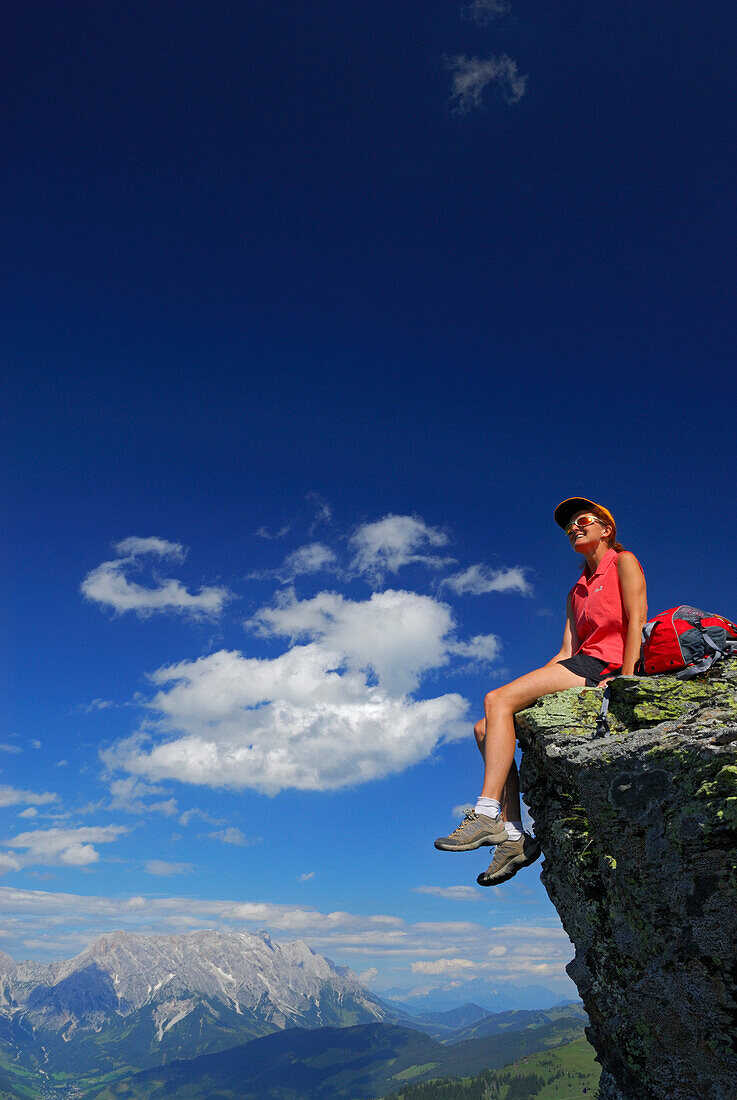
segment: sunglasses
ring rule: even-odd
[[[570,535],[571,531],[575,527],[582,529],[586,528],[592,524],[595,523],[603,524],[603,521],[591,514],[585,514],[578,517],[578,519],[571,521],[566,525],[565,530],[566,535]]]

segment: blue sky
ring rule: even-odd
[[[494,892],[474,886],[484,856],[437,854],[431,843],[478,792],[481,765],[469,734],[487,688],[546,661],[557,649],[576,563],[551,514],[560,498],[579,493],[606,503],[646,570],[652,613],[684,601],[737,618],[731,514],[735,392],[733,357],[734,8],[721,4],[447,3],[111,2],[8,4],[2,63],[4,118],[3,469],[3,730],[0,736],[0,947],[17,957],[67,957],[107,929],[267,928],[278,940],[299,937],[364,975],[373,987],[425,987],[481,975],[573,991],[562,969],[572,952],[534,869]]]

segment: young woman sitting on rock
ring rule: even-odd
[[[573,687],[595,686],[617,674],[632,675],[640,652],[641,630],[647,619],[646,585],[642,569],[636,557],[616,541],[616,524],[608,509],[585,498],[573,497],[559,504],[554,513],[556,522],[564,530],[574,551],[586,561],[580,577],[568,595],[565,627],[561,649],[547,664],[493,691],[485,696],[485,716],[473,729],[484,761],[484,783],[475,807],[449,836],[435,840],[435,847],[444,851],[465,851],[496,844],[495,855],[488,869],[476,878],[481,886],[491,886],[510,879],[521,868],[534,862],[541,855],[539,841],[522,831],[517,767],[514,761],[516,742],[514,715],[545,695]]]

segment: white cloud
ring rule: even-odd
[[[487,25],[495,19],[507,13],[510,9],[510,4],[505,0],[472,0],[464,10],[464,14],[478,23],[482,25]]]
[[[315,872],[307,872],[309,873],[305,873],[298,875],[296,880],[303,883],[309,881],[315,877]]]
[[[378,975],[378,970],[374,967],[370,967],[359,974],[359,980],[362,984],[366,985],[373,981]]]
[[[5,847],[16,849],[25,849],[25,854],[19,857],[23,866],[34,864],[84,866],[99,861],[99,854],[93,844],[112,842],[127,831],[126,827],[116,826],[102,826],[100,827],[84,827],[69,829],[55,828],[25,832],[2,842]]]
[[[314,510],[314,514],[310,529],[311,536],[317,527],[322,524],[328,524],[332,522],[332,509],[329,503],[317,492],[312,491],[307,493],[305,498],[312,506]]]
[[[193,868],[191,864],[187,863],[175,863],[159,860],[150,860],[145,862],[144,869],[147,873],[156,876],[168,877],[169,876],[190,873]]]
[[[111,708],[116,705],[113,701],[100,698],[95,698],[83,709],[88,713]]]
[[[457,641],[448,646],[449,652],[455,655],[464,657],[471,661],[482,664],[488,664],[494,662],[498,657],[501,647],[500,639],[494,635],[478,635],[467,641]]]
[[[303,641],[311,642],[327,660],[327,668],[374,673],[380,689],[397,698],[416,689],[423,672],[448,664],[448,650],[456,625],[450,607],[432,598],[411,592],[390,590],[373,594],[367,601],[352,601],[337,593],[323,592],[310,599],[299,600],[292,589],[280,594],[272,605],[260,609],[248,624],[261,636],[286,638],[293,643]]]
[[[189,825],[190,821],[197,819],[201,820],[210,825],[219,827],[225,824],[224,819],[215,817],[209,813],[199,808],[194,807],[182,812],[178,820],[181,825],[185,827]]]
[[[286,558],[281,571],[283,578],[289,580],[299,575],[312,574],[320,572],[333,565],[336,560],[336,555],[330,548],[319,542],[313,542],[297,549]]]
[[[441,975],[456,974],[462,971],[472,971],[476,972],[479,968],[478,961],[460,958],[444,958],[436,960],[412,962],[411,967],[411,972],[429,975]]]
[[[248,579],[267,579],[274,578],[283,583],[292,582],[297,576],[311,575],[328,571],[334,568],[337,562],[337,556],[332,549],[320,542],[313,542],[298,548],[286,557],[281,567],[274,569],[265,569],[257,570],[248,574]]]
[[[163,558],[169,558],[181,562],[186,558],[186,551],[182,545],[155,537],[148,537],[144,538],[132,536],[115,543],[113,547],[117,554],[123,557],[136,557],[150,554]]]
[[[510,105],[518,103],[525,93],[527,85],[527,76],[521,76],[517,70],[517,63],[506,55],[502,54],[485,59],[456,56],[446,58],[446,66],[453,74],[451,98],[456,101],[456,108],[459,113],[468,113],[471,109],[482,105],[483,91],[491,84],[496,85],[501,96]]]
[[[503,981],[546,980],[564,991],[574,989],[563,971],[573,954],[571,943],[561,927],[529,924],[488,925],[466,921],[408,923],[398,917],[386,914],[358,914],[342,911],[324,912],[301,905],[178,896],[96,896],[46,892],[0,887],[0,911],[4,915],[0,939],[3,949],[22,957],[32,942],[36,951],[72,954],[103,932],[119,929],[157,933],[185,932],[205,927],[225,931],[266,929],[280,941],[303,937],[314,949],[335,958],[374,968],[380,958],[387,965],[408,966],[417,964],[415,972],[432,978],[435,985],[452,976],[475,978],[476,972]],[[439,964],[430,972],[427,967],[433,963]]]
[[[16,745],[9,744],[5,743],[0,743],[0,752],[4,752],[10,754],[19,754],[23,752],[22,748]]]
[[[533,592],[527,578],[525,569],[518,567],[505,568],[497,570],[491,569],[481,564],[475,564],[462,571],[444,578],[441,583],[441,589],[448,588],[459,595],[479,595],[494,592],[512,592],[528,596]]]
[[[236,827],[229,827],[225,829],[213,831],[207,834],[209,838],[214,839],[226,844],[240,846],[244,846],[255,843],[250,841],[242,831],[242,830]]]
[[[160,578],[154,571],[153,586],[146,586],[129,579],[130,574],[140,570],[153,559],[181,562],[187,554],[182,545],[161,539],[130,537],[115,544],[113,548],[118,555],[116,559],[104,562],[87,574],[81,585],[82,594],[90,600],[112,608],[119,614],[134,610],[141,618],[159,611],[177,612],[197,616],[217,616],[230,596],[226,588],[218,586],[204,586],[194,595],[178,580]]]
[[[173,798],[161,799],[156,797],[166,793],[160,786],[148,783],[139,777],[130,776],[114,780],[110,783],[111,801],[106,808],[135,814],[154,813],[160,813],[166,816],[172,816],[178,813],[177,801]],[[156,798],[158,800],[145,802],[144,799]]]
[[[290,528],[289,526],[285,526],[276,532],[271,534],[266,527],[262,526],[256,531],[256,535],[261,538],[268,540],[274,540],[282,538],[289,532]]]
[[[6,853],[0,853],[0,876],[13,871],[21,870],[21,864],[13,857]]]
[[[250,788],[271,793],[289,787],[306,790],[336,789],[400,771],[428,756],[442,739],[453,740],[465,736],[466,703],[457,693],[422,701],[389,698],[356,673],[337,674],[317,646],[299,647],[272,662],[259,662],[226,651],[169,670],[170,691],[158,694],[153,704],[162,714],[161,731],[172,731],[172,738],[153,746],[145,734],[136,735],[103,755],[108,763],[137,774],[233,789]]]
[[[0,807],[4,807],[14,805],[41,805],[56,801],[58,799],[58,795],[48,792],[40,793],[19,789],[4,785],[0,785]]]
[[[467,702],[457,693],[418,701],[410,696],[427,672],[448,664],[458,643],[451,609],[431,597],[390,589],[358,603],[329,592],[301,602],[291,590],[256,614],[249,625],[263,636],[288,638],[293,647],[273,659],[250,658],[227,650],[158,670],[151,678],[160,689],[148,705],[158,719],[103,755],[108,764],[155,781],[168,778],[198,784],[239,789],[246,787],[272,793],[287,787],[309,790],[336,789],[395,773],[428,757],[441,742],[466,737]],[[481,647],[471,641],[474,657]]]
[[[413,888],[416,893],[426,894],[456,901],[477,901],[482,900],[483,896],[478,889],[468,885],[458,885],[449,887],[427,886],[421,886]]]
[[[386,573],[396,574],[400,568],[411,563],[421,563],[434,568],[441,567],[454,559],[439,557],[433,552],[435,548],[447,545],[449,536],[441,530],[427,525],[421,518],[408,515],[389,515],[378,521],[361,525],[349,539],[355,555],[351,566],[354,571],[367,575],[372,581],[380,583]]]

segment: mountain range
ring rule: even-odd
[[[202,932],[169,936],[116,933],[104,935],[73,959],[57,963],[18,962],[0,953],[0,1056],[4,1062],[38,1071],[74,1073],[85,1079],[99,1079],[116,1072],[138,1070],[174,1059],[220,1050],[281,1029],[352,1025],[386,1020],[391,1013],[357,981],[349,968],[337,966],[300,941],[280,946],[266,934]]]
[[[377,1000],[365,990],[348,968],[338,967],[300,941],[285,945],[275,944],[267,934],[202,932],[176,936],[151,936],[118,932],[103,936],[72,960],[44,965],[30,962],[18,963],[0,952],[0,1013],[11,1018],[20,1014],[36,1029],[61,1033],[67,1041],[78,1032],[96,1031],[113,1017],[127,1017],[146,1007],[154,1008],[158,1042],[168,1030],[191,1013],[202,999],[221,1005],[269,1030],[291,1026],[315,1026],[383,1019],[386,1013]]]
[[[396,1073],[406,1069],[406,1080],[420,1079],[429,1072],[475,1072],[487,1065],[501,1065],[521,1051],[542,1049],[581,1035],[584,1021],[580,1007],[490,1014],[482,1006],[468,1004],[445,1013],[426,1013],[416,1018],[370,994],[347,967],[337,966],[301,941],[280,946],[266,934],[201,932],[170,936],[118,933],[104,935],[73,959],[54,963],[17,962],[0,952],[0,1100],[10,1097],[133,1096],[165,1095],[204,1096],[222,1087],[224,1096],[262,1096],[267,1072],[281,1084],[273,1096],[343,1096],[341,1081],[350,1082],[354,1097],[380,1094],[371,1089],[396,1087]]]

